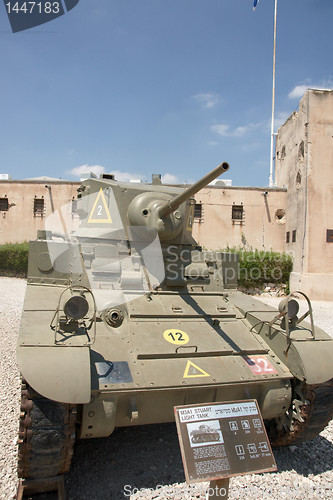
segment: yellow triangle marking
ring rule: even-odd
[[[194,214],[194,206],[191,206],[189,212],[188,220],[187,223],[186,230],[190,231],[192,230]]]
[[[90,214],[88,221],[88,223],[112,223],[112,221],[108,207],[105,198],[102,188],[101,187],[98,195],[99,196],[97,196]],[[103,207],[105,212],[106,218],[95,218],[98,217],[103,214],[102,213]],[[101,202],[98,206],[98,203],[101,198]]]
[[[189,360],[188,360],[184,373],[183,378],[187,378],[204,377],[209,377],[210,375],[202,369]],[[191,375],[190,372],[190,368],[191,370]]]

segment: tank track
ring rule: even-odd
[[[45,398],[33,390],[23,379],[21,389],[21,407],[19,427],[18,452],[18,476],[25,479],[37,479],[56,476],[67,472],[70,467],[75,437],[76,411],[75,405],[59,403]]]
[[[333,378],[325,383],[314,385],[303,384],[301,390],[302,396],[302,401],[296,396],[292,403],[292,406],[290,410],[291,414],[287,422],[280,428],[277,419],[269,421],[267,427],[272,446],[277,447],[291,445],[296,445],[309,440],[317,436],[327,425],[333,417]]]

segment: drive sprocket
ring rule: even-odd
[[[292,403],[289,409],[283,417],[274,419],[266,422],[267,431],[271,441],[272,446],[298,445],[315,437],[325,428],[333,416],[333,379],[324,383],[313,385],[307,385],[306,383],[300,382],[294,386]]]

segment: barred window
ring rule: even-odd
[[[194,218],[198,219],[199,217],[201,220],[202,216],[202,205],[200,202],[199,204],[195,204],[194,211]]]
[[[232,208],[232,220],[243,220],[244,210],[244,209],[243,205],[233,205]]]
[[[34,216],[43,216],[44,214],[44,198],[34,198],[34,203],[33,210]]]

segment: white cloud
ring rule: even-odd
[[[142,178],[144,177],[140,174],[136,174],[129,172],[124,172],[117,170],[113,170],[109,172],[109,173],[114,175],[116,180],[120,182],[129,182],[132,180],[144,179]]]
[[[165,184],[179,184],[180,182],[178,177],[172,174],[167,173],[163,175],[162,176],[162,183]]]
[[[229,128],[229,125],[221,124],[216,124],[211,127],[211,130],[216,133],[222,136],[227,136],[231,134],[228,132]]]
[[[199,93],[193,96],[193,98],[197,101],[202,104],[204,108],[212,108],[218,103],[220,99],[218,94],[208,93]]]
[[[87,164],[86,164],[79,166],[72,169],[66,172],[74,176],[79,177],[82,175],[80,174],[88,173],[92,172],[98,177],[103,173],[105,172],[105,168],[103,166],[97,165],[93,165],[91,166]]]
[[[308,87],[308,85],[296,85],[290,93],[289,91],[288,97],[291,99],[295,98],[299,98],[303,96]]]
[[[239,126],[234,130],[232,135],[237,136],[239,137],[244,135],[248,132],[251,127],[252,126]]]
[[[93,172],[97,177],[106,172],[105,167],[98,165],[92,165],[87,164],[74,168],[66,172],[77,177],[81,177],[81,174]],[[135,174],[130,172],[125,172],[117,170],[113,170],[106,173],[114,175],[116,180],[120,182],[129,182],[132,180],[137,180],[143,177],[139,174]]]
[[[227,124],[216,124],[211,126],[211,130],[217,134],[223,137],[243,137],[250,133],[254,131],[259,131],[267,133],[271,128],[271,119],[255,123],[249,123],[245,125],[237,127],[233,129]],[[274,121],[274,130],[279,130],[280,126],[284,124],[290,114],[289,112],[280,112],[275,114]]]
[[[211,126],[211,130],[216,133],[224,137],[242,137],[248,133],[251,130],[259,127],[262,126],[262,123],[256,123],[258,124],[251,123],[243,126],[239,126],[232,130],[231,130],[229,125],[223,124],[216,124]]]
[[[297,85],[289,92],[288,97],[291,99],[297,98],[301,98],[303,96],[307,89],[327,90],[331,90],[333,86],[333,82],[329,80],[318,85],[314,84],[309,84]]]

